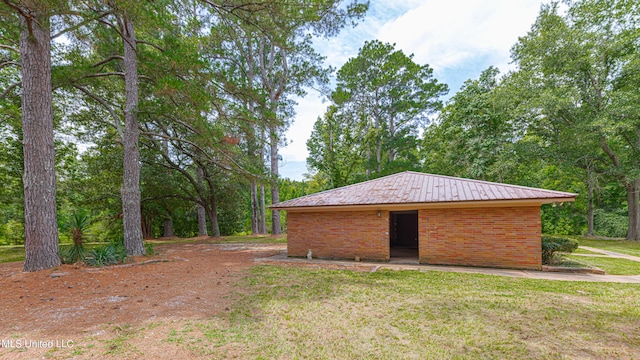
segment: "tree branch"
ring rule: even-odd
[[[111,23],[102,19],[98,19],[99,22],[104,24],[110,27],[115,31],[117,32],[119,36],[133,48],[135,49],[135,45],[130,42],[128,38],[126,38],[122,31],[117,27]],[[118,20],[118,23],[121,24],[121,19],[117,16],[116,15],[116,20]]]
[[[157,45],[141,40],[136,40],[137,45],[138,44],[141,44],[148,45],[155,48],[161,52],[165,52],[165,49]]]
[[[121,121],[119,117],[111,107],[105,100],[94,94],[87,89],[80,85],[74,83],[74,87],[82,92],[102,105],[110,114],[114,120],[114,124],[119,135],[122,140],[124,139],[124,133],[122,128]]]
[[[0,99],[4,98],[6,96],[15,88],[22,85],[22,81],[11,84],[1,95],[0,93]]]
[[[21,16],[25,18],[27,24],[29,35],[33,35],[33,30],[32,21],[34,21],[39,25],[41,26],[38,21],[34,17],[34,16],[27,11],[26,11],[21,7],[20,6],[15,4],[8,0],[3,0],[5,4],[6,4],[13,9],[18,12]],[[28,7],[27,10],[29,10]]]
[[[92,21],[100,19],[104,17],[113,13],[113,11],[107,11],[96,16],[85,20],[73,26],[63,30],[51,36],[52,40],[66,33],[77,29]],[[79,15],[81,16],[83,14],[73,14],[75,15]]]
[[[31,15],[26,13],[21,7],[15,4],[8,0],[3,0],[3,2],[16,11],[22,16],[26,18],[32,18],[32,16]]]
[[[604,136],[601,140],[601,147],[603,150],[611,160],[613,163],[615,167],[619,167],[619,162],[615,154],[609,147],[606,141],[605,137]]]
[[[4,49],[12,51],[16,53],[19,53],[19,49],[15,47],[7,45],[1,44],[0,45],[0,49]]]
[[[124,60],[123,56],[115,55],[108,58],[93,65],[93,67],[98,67],[107,63],[113,60],[119,59],[120,60]]]
[[[105,73],[101,73],[89,74],[82,77],[78,79],[91,78],[100,77],[117,76],[124,77],[124,72],[109,72]]]
[[[15,65],[13,66],[21,67],[21,64],[17,62],[9,60],[1,62],[0,63],[0,69],[1,69],[6,66]]]

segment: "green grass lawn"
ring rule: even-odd
[[[227,315],[174,328],[169,332],[167,341],[189,349],[196,355],[223,359],[229,350],[241,359],[437,359],[518,358],[525,359],[550,358],[633,358],[640,347],[640,285],[633,285],[517,279],[505,277],[440,272],[388,271],[368,273],[339,270],[321,270],[263,266],[255,268],[241,286],[240,299]]]
[[[620,258],[602,257],[591,257],[571,255],[565,256],[571,260],[575,260],[603,270],[610,275],[640,275],[640,262]]]
[[[579,243],[579,245],[597,248],[605,250],[617,252],[640,257],[640,241],[629,241],[620,239],[618,240],[611,240],[595,239],[583,237],[574,237]]]
[[[12,262],[17,261],[23,261],[25,254],[24,246],[18,245],[14,246],[13,244],[8,246],[0,246],[0,263]]]

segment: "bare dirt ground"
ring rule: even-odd
[[[77,349],[85,339],[99,340],[113,338],[113,331],[124,331],[128,328],[138,328],[147,324],[181,322],[197,319],[205,319],[228,310],[232,301],[230,297],[238,280],[247,275],[256,258],[275,255],[285,250],[286,244],[216,244],[205,239],[189,243],[156,245],[156,256],[137,258],[133,264],[99,268],[71,265],[63,265],[55,269],[31,273],[22,273],[22,262],[0,264],[0,340],[4,341],[0,350],[0,358],[41,358],[48,349],[24,349],[24,342],[59,340],[62,344],[70,339]],[[161,339],[147,339],[148,348],[140,351],[144,358],[193,358],[191,353],[176,353],[176,347],[171,347],[172,352],[164,352]],[[17,341],[22,341],[22,349],[16,349]],[[8,340],[13,340],[13,348],[9,347]],[[152,331],[146,336],[154,336]]]

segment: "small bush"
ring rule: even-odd
[[[608,237],[618,237],[616,238],[626,237],[628,229],[628,216],[624,209],[613,212],[608,212],[602,209],[596,209],[594,213],[594,221],[595,233],[598,235]]]
[[[148,256],[153,256],[155,253],[154,244],[150,243],[145,243],[145,255]]]
[[[126,252],[124,247],[121,243],[113,242],[107,245],[103,245],[90,250],[85,257],[84,261],[87,265],[92,266],[99,267],[118,264],[124,262],[126,258]]]
[[[543,264],[548,265],[552,263],[554,259],[557,252],[570,253],[576,250],[579,245],[577,241],[571,239],[560,237],[542,236],[542,260]]]
[[[70,246],[61,248],[60,251],[60,255],[61,259],[64,264],[73,264],[79,261],[83,261],[87,252],[83,244],[75,244]]]

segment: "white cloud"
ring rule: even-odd
[[[298,99],[298,105],[296,108],[297,114],[295,120],[286,135],[288,144],[280,153],[283,158],[284,162],[306,161],[308,154],[306,143],[313,129],[313,126],[317,118],[323,115],[328,104],[324,103],[316,92],[308,94],[304,99]]]
[[[384,42],[394,43],[406,53],[415,55],[415,61],[422,64],[427,63],[438,72],[470,62],[475,58],[489,56],[497,63],[493,64],[504,70],[509,60],[509,50],[519,37],[526,34],[537,15],[541,4],[541,0],[487,0],[451,1],[430,0],[380,27],[377,38]]]
[[[346,28],[336,37],[328,40],[320,39],[315,41],[316,50],[327,57],[326,63],[338,69],[351,57],[355,57],[365,41],[374,39],[395,44],[407,54],[414,54],[414,61],[420,64],[429,64],[435,71],[437,80],[450,85],[453,92],[465,79],[477,77],[481,71],[491,65],[497,66],[505,73],[510,59],[510,49],[519,38],[528,32],[539,11],[542,0],[416,0],[398,1],[372,0],[367,18],[355,28]],[[285,162],[305,161],[307,156],[306,142],[311,133],[315,120],[324,113],[328,104],[322,102],[321,98],[316,92],[310,92],[305,99],[299,99],[296,120],[287,133],[290,144],[280,150]]]

